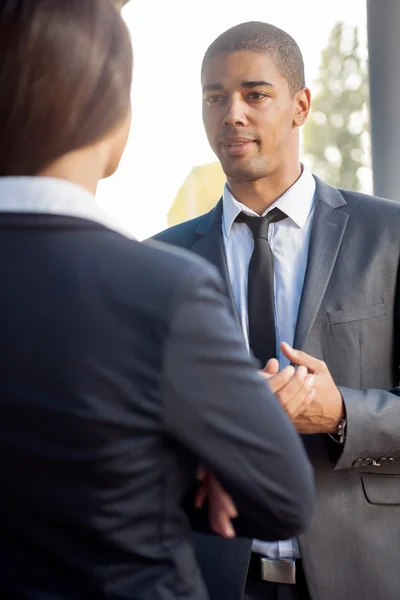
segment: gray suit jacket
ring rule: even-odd
[[[326,362],[343,396],[348,418],[347,438],[343,449],[321,435],[302,436],[315,469],[317,488],[317,506],[310,530],[299,539],[309,589],[313,600],[398,600],[400,595],[400,437],[399,344],[399,286],[400,203],[330,187],[317,178],[316,199],[305,280],[297,323],[294,346]],[[232,542],[203,538],[198,541],[200,562],[213,600],[241,600],[251,542],[237,540]],[[224,252],[221,228],[222,203],[220,202],[210,213],[159,234],[157,239],[190,249],[217,265],[225,280],[226,292],[235,311]]]

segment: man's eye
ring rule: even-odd
[[[249,98],[253,100],[258,100],[262,99],[266,97],[266,94],[264,94],[260,92],[252,92],[249,94]]]
[[[223,96],[219,95],[211,95],[213,96],[209,96],[206,98],[206,102],[210,104],[214,104],[222,101],[223,100]]]

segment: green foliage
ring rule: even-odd
[[[313,100],[310,118],[304,128],[304,150],[311,163],[314,173],[332,185],[357,191],[361,189],[360,176],[363,167],[369,167],[365,149],[365,140],[368,135],[368,78],[366,65],[359,53],[359,37],[357,28],[347,29],[342,22],[337,22],[332,30],[327,47],[322,54],[322,61],[317,82],[317,93]]]

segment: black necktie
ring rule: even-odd
[[[268,229],[270,224],[284,219],[288,216],[277,208],[273,208],[265,217],[255,217],[249,216],[242,212],[236,217],[236,222],[245,222],[252,232],[254,239],[254,249],[250,260],[248,272],[248,308],[249,330],[249,343],[253,353],[260,361],[263,368],[269,359],[276,356],[276,344],[274,310],[274,257],[268,242]]]

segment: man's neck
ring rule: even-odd
[[[241,180],[228,177],[227,180],[228,186],[235,199],[254,211],[261,215],[297,181],[301,175],[302,171],[300,162],[296,168],[290,169],[283,173],[281,172],[269,175],[266,177],[252,181]]]

